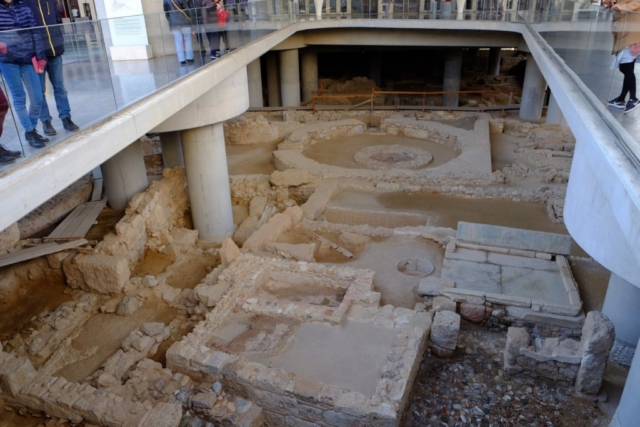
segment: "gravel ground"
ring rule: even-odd
[[[464,323],[460,334],[458,350],[452,359],[440,359],[427,352],[413,387],[408,411],[404,418],[403,427],[442,426],[496,426],[503,427],[520,426],[571,427],[608,426],[609,418],[595,403],[572,396],[572,388],[562,387],[552,383],[519,376],[510,377],[502,371],[503,362],[502,353],[505,345],[506,333],[493,333],[472,324]]]

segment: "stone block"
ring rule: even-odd
[[[20,231],[18,223],[13,223],[8,227],[1,232],[0,233],[0,255],[5,254],[16,247],[20,239]]]
[[[460,260],[475,262],[480,263],[485,263],[487,260],[487,253],[483,251],[472,249],[465,248],[461,247],[457,247],[455,251],[446,252],[446,258]]]
[[[248,216],[240,225],[234,234],[233,238],[235,242],[241,245],[253,234],[258,227],[259,219],[254,216]]]
[[[180,404],[168,403],[160,403],[149,412],[148,416],[140,426],[141,427],[178,427],[182,418],[182,407]]]
[[[122,316],[127,316],[137,311],[140,306],[140,302],[136,297],[125,296],[122,301],[118,305],[116,310],[116,314]]]
[[[531,299],[523,297],[501,294],[488,293],[485,295],[486,301],[497,304],[520,307],[531,307]]]
[[[583,328],[582,344],[583,352],[580,367],[578,371],[575,386],[576,392],[588,395],[596,395],[601,386],[607,361],[615,338],[615,334],[613,325],[609,319],[601,312],[592,311],[587,314]]]
[[[432,324],[430,338],[432,342],[438,346],[446,349],[455,350],[457,343],[460,327],[460,316],[456,313],[452,311],[440,311],[435,314]]]
[[[446,278],[432,277],[425,277],[420,280],[418,287],[418,294],[421,296],[438,296],[440,293],[440,289],[445,288],[455,288],[455,283],[451,280]]]
[[[20,390],[35,379],[37,375],[36,371],[29,360],[25,358],[15,358],[15,357],[4,361],[0,367],[0,389],[5,393],[11,396],[17,396],[20,392]]]
[[[303,214],[304,218],[312,220],[317,220],[323,212],[337,186],[337,183],[324,183],[316,188],[316,190],[302,206]]]
[[[506,343],[504,353],[504,358],[505,366],[510,365],[514,365],[518,363],[517,360],[520,355],[520,349],[529,347],[531,343],[531,337],[525,328],[508,327]]]
[[[265,196],[257,196],[252,199],[249,206],[249,215],[254,216],[259,218],[263,213],[269,199]]]
[[[140,331],[146,335],[152,337],[164,333],[165,327],[164,323],[156,322],[150,322],[144,323],[140,326]]]
[[[450,288],[443,288],[440,290],[440,294],[456,302],[462,302],[481,305],[485,303],[486,299],[486,293],[484,292],[470,290],[466,289]]]
[[[223,240],[219,253],[220,253],[221,261],[223,265],[230,265],[233,261],[240,253],[238,246],[235,244],[231,238],[227,238]]]
[[[551,271],[556,272],[558,269],[556,262],[535,258],[524,257],[507,254],[489,253],[488,256],[488,262],[499,266],[514,267],[527,269]]]
[[[454,312],[456,311],[456,302],[455,302],[448,298],[443,296],[438,296],[433,299],[432,306],[432,311],[435,312],[446,311],[446,310]]]
[[[314,243],[302,244],[274,243],[269,243],[266,247],[266,249],[285,258],[291,258],[300,261],[315,262],[314,255],[317,246]]]
[[[452,280],[456,284],[456,288],[475,291],[484,292],[500,293],[502,291],[500,265],[484,264],[461,260],[457,260],[445,258],[441,274],[441,277]],[[490,256],[495,254],[488,254]],[[485,303],[483,301],[478,303]]]
[[[102,294],[110,294],[122,292],[124,286],[128,283],[130,276],[130,269],[127,259],[122,257],[99,254],[79,254],[79,255],[65,259],[63,263],[63,269],[68,283],[71,287],[80,288],[86,291]]]
[[[457,239],[484,244],[503,246],[512,248],[557,254],[569,255],[571,253],[572,239],[569,235],[565,235],[512,228],[489,225],[464,222],[459,222],[456,235]]]
[[[465,303],[461,303],[460,308],[460,316],[465,319],[466,319],[475,323],[481,323],[485,318],[486,310],[484,305]]]
[[[287,215],[279,213],[273,216],[267,223],[262,226],[247,239],[243,245],[243,250],[258,250],[263,248],[268,243],[275,242],[280,235],[292,228],[293,224],[291,218]]]
[[[309,171],[300,169],[287,169],[283,171],[274,171],[269,177],[272,185],[279,187],[295,187],[313,182],[316,178]]]
[[[355,233],[344,231],[339,237],[340,242],[347,245],[351,245],[358,246],[363,245],[369,242],[370,238],[367,236]]]
[[[288,208],[287,208],[283,213],[291,218],[292,221],[294,225],[298,223],[302,220],[303,214],[303,212],[301,208],[297,206],[292,206]]]
[[[230,284],[226,283],[220,283],[213,285],[201,284],[197,285],[194,290],[194,294],[198,301],[208,307],[214,307],[222,299],[229,289]]]

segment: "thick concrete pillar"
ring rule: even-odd
[[[525,75],[522,94],[520,112],[519,117],[523,119],[534,120],[538,120],[541,118],[547,84],[532,54],[528,54],[526,65]]]
[[[615,327],[616,338],[611,353],[610,357],[617,362],[626,366],[630,366],[640,335],[640,289],[631,284],[618,276],[612,273],[610,279],[602,311],[611,320]]]
[[[318,89],[318,59],[316,51],[311,51],[307,49],[302,50],[302,56],[301,60],[302,66],[302,101],[306,103],[311,101],[312,92],[317,91]]]
[[[269,52],[266,57],[267,73],[267,78],[268,100],[269,107],[277,107],[281,106],[280,95],[280,85],[278,69],[278,58],[276,52]]]
[[[128,203],[134,195],[146,189],[149,185],[146,170],[141,142],[137,140],[108,160],[101,165],[104,181],[105,192],[107,196],[108,204],[114,209],[121,210],[125,209]]]
[[[447,91],[458,92],[460,89],[460,83],[462,63],[462,48],[450,48],[447,52],[445,58],[444,72],[443,91]],[[459,103],[459,93],[452,93],[450,94],[443,94],[443,106],[448,107],[457,107]]]
[[[492,76],[498,76],[500,71],[501,53],[501,48],[490,48],[489,52],[489,56],[487,66],[487,75]]]
[[[298,49],[291,49],[289,50],[284,50],[279,52],[280,56],[280,76],[281,92],[282,106],[289,107],[299,107],[301,98],[300,93],[300,73]]]
[[[369,79],[374,81],[374,82],[377,87],[381,87],[382,81],[382,58],[381,54],[377,53],[372,53],[369,59]]]
[[[636,427],[640,418],[640,405],[638,405],[638,397],[640,394],[640,352],[636,352],[631,364],[631,366],[618,407],[608,427]]]
[[[222,122],[198,128],[181,131],[191,209],[194,226],[199,231],[199,238],[213,242],[219,242],[233,234],[234,230],[229,179],[223,126]]]
[[[551,124],[556,124],[560,125],[564,127],[569,127],[558,104],[552,92],[549,99],[549,105],[548,103],[546,118],[546,123]]]
[[[252,108],[259,108],[264,107],[262,85],[262,79],[260,59],[258,58],[247,65],[247,70],[248,86],[250,106]]]
[[[183,167],[185,166],[180,133],[181,132],[176,131],[172,132],[167,132],[160,134],[161,147],[164,166],[166,168]]]

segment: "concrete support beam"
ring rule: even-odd
[[[489,52],[489,56],[487,66],[487,75],[492,76],[498,76],[500,71],[501,53],[501,48],[497,48],[493,47],[495,48],[490,48]]]
[[[267,74],[268,106],[271,107],[276,107],[281,106],[280,93],[280,83],[278,69],[278,58],[276,52],[271,52],[266,56]]]
[[[300,70],[298,49],[292,49],[279,52],[280,60],[280,79],[282,106],[289,107],[299,107],[301,98],[300,93]]]
[[[162,151],[163,163],[165,168],[184,167],[185,165],[180,132],[175,131],[173,132],[168,132],[160,134],[161,147]]]
[[[602,311],[611,320],[615,327],[615,342],[610,357],[617,362],[626,366],[630,366],[640,335],[640,289],[616,275],[612,273],[609,283]]]
[[[526,62],[525,78],[524,79],[519,118],[533,120],[538,120],[541,118],[547,84],[542,73],[539,68],[532,54],[528,56]]]
[[[568,127],[567,123],[561,110],[552,92],[551,93],[547,110],[546,119],[546,123],[551,124],[556,124],[560,125],[564,127]]]
[[[225,146],[224,132],[222,122],[202,127],[183,131],[182,137],[188,187],[192,216],[194,227],[198,230],[200,239],[215,242],[219,242],[233,234],[234,228],[228,170]]]
[[[119,210],[125,209],[132,197],[138,193],[145,190],[149,186],[146,170],[141,142],[137,140],[102,164],[101,168],[104,179],[104,185],[108,203],[111,208]]]
[[[640,405],[638,405],[638,396],[640,393],[640,352],[636,352],[632,362],[630,370],[624,386],[624,389],[616,411],[608,427],[636,427],[640,418]]]
[[[448,48],[445,58],[444,73],[443,90],[456,92],[460,90],[460,83],[462,63],[462,48]],[[459,93],[452,94],[443,94],[443,106],[457,107],[459,103]]]
[[[302,62],[302,101],[306,103],[311,101],[312,92],[318,90],[318,57],[316,52],[311,50],[305,49],[302,52],[301,64]]]
[[[247,72],[249,96],[249,103],[251,108],[259,108],[264,107],[262,85],[262,79],[260,57],[247,65]]]

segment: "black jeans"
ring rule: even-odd
[[[624,75],[622,91],[618,99],[619,100],[624,102],[628,93],[630,94],[630,100],[636,99],[636,78],[634,73],[634,69],[635,59],[633,62],[621,64],[619,66],[619,71]]]

